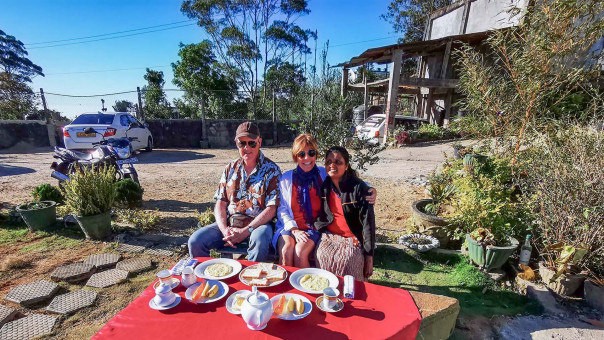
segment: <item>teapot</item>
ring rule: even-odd
[[[243,303],[241,310],[241,314],[249,329],[256,330],[261,330],[265,328],[273,314],[273,308],[272,303],[266,294],[259,292],[256,286],[252,286],[252,294],[249,295]]]

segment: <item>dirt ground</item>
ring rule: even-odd
[[[138,172],[141,184],[144,189],[144,209],[157,210],[161,218],[159,230],[175,235],[188,235],[196,227],[195,212],[202,211],[213,205],[212,198],[224,167],[229,161],[238,157],[237,149],[164,149],[138,155],[139,163],[135,165]],[[440,165],[444,158],[443,152],[452,154],[452,143],[441,144],[427,145],[386,150],[380,154],[381,161],[360,173],[361,177],[378,190],[378,199],[376,205],[378,232],[396,232],[404,229],[405,221],[410,215],[411,210],[410,206],[413,201],[424,196],[424,189],[408,183],[422,175],[428,175]],[[50,176],[51,171],[49,167],[53,160],[52,153],[45,149],[38,149],[31,153],[16,153],[0,152],[0,201],[13,206],[31,199],[30,192],[35,186],[45,183],[57,184]],[[276,162],[284,172],[293,168],[289,148],[263,148],[265,155]]]

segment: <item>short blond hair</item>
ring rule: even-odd
[[[318,152],[318,146],[318,145],[315,139],[310,133],[304,133],[297,136],[294,140],[292,147],[292,158],[294,162],[297,162],[297,156],[298,152],[302,151],[307,146],[311,149],[313,149]]]

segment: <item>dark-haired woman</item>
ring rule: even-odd
[[[319,267],[340,276],[347,275],[353,275],[355,279],[365,281],[373,274],[373,257],[375,246],[375,217],[373,207],[365,198],[369,189],[368,185],[356,176],[356,172],[351,168],[349,154],[345,148],[339,147],[333,147],[328,150],[325,159],[325,167],[328,175],[321,188],[322,208],[319,213],[315,225],[316,229],[322,232],[322,237],[316,252],[317,263]]]

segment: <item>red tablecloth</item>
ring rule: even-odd
[[[233,315],[226,310],[225,303],[228,296],[238,290],[251,290],[250,287],[240,282],[237,276],[222,281],[229,285],[229,292],[223,299],[209,304],[195,304],[184,298],[185,287],[180,286],[173,290],[183,298],[180,304],[174,308],[164,311],[155,311],[148,306],[154,295],[152,284],[137,298],[108,322],[92,339],[187,339],[277,339],[415,339],[420,326],[421,316],[410,294],[406,290],[392,288],[356,281],[355,286],[355,299],[343,299],[345,306],[342,311],[335,313],[325,313],[316,307],[315,301],[318,296],[304,293],[294,289],[289,282],[289,276],[298,268],[292,267],[285,267],[288,272],[288,277],[286,281],[275,287],[259,289],[270,297],[286,292],[293,292],[308,297],[313,304],[313,309],[309,315],[301,320],[287,321],[273,317],[263,331],[255,331],[249,330],[240,315]],[[246,267],[255,262],[240,261]],[[342,292],[343,283],[341,277],[339,288]],[[199,258],[200,262],[209,258]]]

